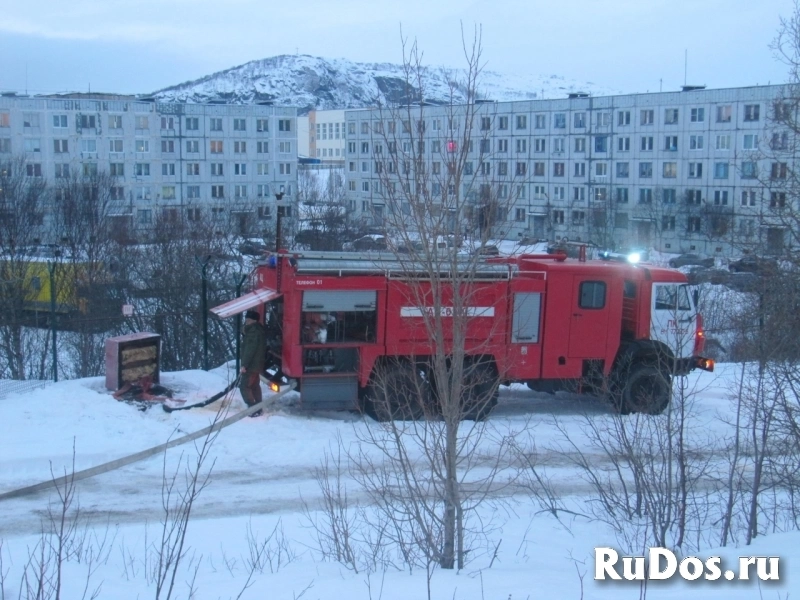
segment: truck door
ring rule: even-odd
[[[570,313],[569,338],[569,356],[576,358],[601,358],[605,356],[609,334],[608,330],[609,312],[608,300],[609,284],[603,279],[591,279],[586,276],[576,276],[573,280],[572,304]]]
[[[692,356],[696,329],[696,315],[691,302],[686,285],[671,283],[653,283],[651,315],[651,339],[658,340],[666,344],[674,353],[677,358]]]

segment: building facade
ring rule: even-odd
[[[160,216],[198,220],[205,215],[232,223],[243,235],[267,229],[276,212],[276,194],[283,194],[282,202],[291,201],[297,191],[297,142],[296,109],[257,105],[189,104],[165,104],[128,97],[82,97],[73,98],[0,96],[0,162],[12,165],[15,158],[22,157],[28,176],[44,178],[57,191],[59,181],[75,175],[88,177],[106,172],[112,181],[110,214],[140,230],[152,226]]]
[[[779,213],[792,208],[787,191],[796,153],[792,132],[779,126],[775,111],[790,110],[782,99],[788,91],[783,85],[711,90],[693,87],[683,91],[599,97],[576,93],[565,99],[492,103],[477,105],[468,149],[475,160],[466,164],[475,180],[459,192],[478,205],[482,200],[481,188],[492,186],[498,199],[507,200],[507,209],[497,216],[506,238],[532,237],[551,240],[565,237],[611,247],[645,246],[668,252],[703,252],[712,255],[734,253],[745,248],[777,253],[790,241]],[[447,151],[464,131],[464,123],[453,123],[458,107],[427,106],[409,111],[421,121],[411,125],[384,109],[347,111],[346,177],[351,208],[366,219],[377,223],[390,207],[385,192],[387,157],[411,146],[404,139],[419,141],[426,167],[435,175],[447,161]],[[398,132],[395,140],[387,143],[388,131]],[[434,195],[442,193],[434,181]]]
[[[308,116],[309,122],[309,156],[320,160],[321,164],[339,167],[344,166],[345,156],[345,110],[325,110],[323,111],[311,111]]]

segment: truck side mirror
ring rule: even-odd
[[[695,288],[692,293],[692,297],[694,302],[695,309],[699,309],[699,290]]]

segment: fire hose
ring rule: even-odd
[[[292,381],[288,388],[277,393],[246,409],[195,432],[179,438],[170,440],[164,443],[146,450],[99,465],[29,486],[0,494],[0,501],[29,495],[77,481],[86,479],[118,469],[162,453],[169,449],[206,436],[223,429],[263,409],[294,389],[297,385]],[[238,377],[222,392],[203,403],[180,408],[184,409],[207,405],[228,393],[235,387]]]

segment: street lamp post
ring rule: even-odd
[[[276,202],[276,247],[275,249],[276,255],[280,252],[282,241],[282,219],[284,212],[284,207],[280,204],[285,192],[275,192]],[[277,265],[276,266],[276,283],[277,291],[280,291],[281,287],[282,271],[282,262],[279,256],[276,256]]]
[[[52,346],[53,381],[58,383],[58,360],[57,337],[56,297],[56,287],[55,276],[57,265],[57,261],[61,254],[59,250],[55,250],[53,260],[48,262],[48,266],[50,285],[50,317]]]

